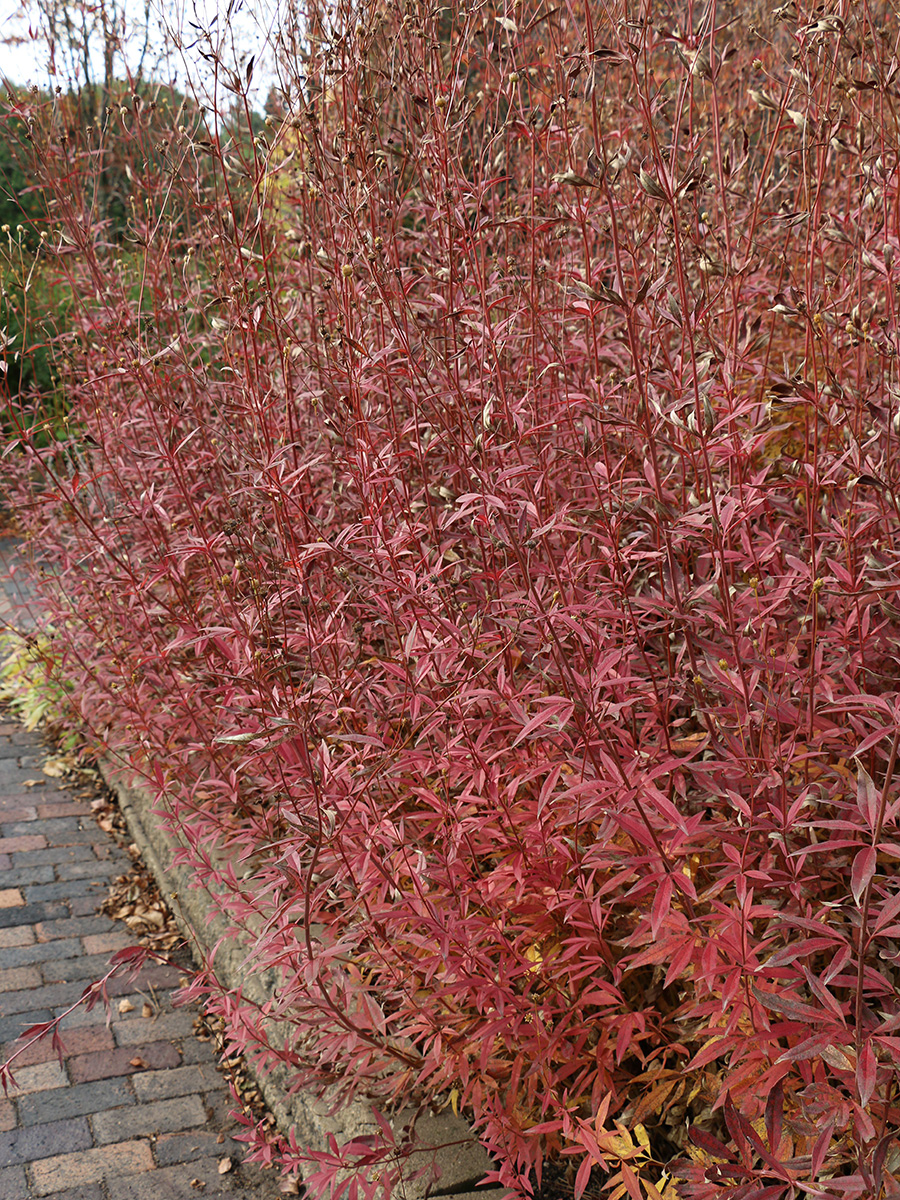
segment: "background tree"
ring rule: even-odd
[[[8,397],[43,396],[48,403],[54,392],[55,380],[50,350],[45,339],[50,330],[44,327],[43,310],[54,310],[54,327],[66,302],[40,262],[41,232],[46,229],[48,218],[46,197],[30,165],[31,153],[27,126],[12,90],[0,108],[0,263],[2,267],[2,287],[0,291],[0,325],[4,370],[2,386]],[[26,345],[26,327],[29,331],[30,345]]]

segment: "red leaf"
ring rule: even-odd
[[[40,1022],[26,1028],[17,1036],[17,1041],[22,1041],[26,1039],[41,1039],[52,1032],[56,1024],[55,1020],[51,1019],[46,1021]]]
[[[776,1156],[781,1142],[784,1092],[783,1083],[780,1079],[770,1091],[767,1099],[765,1111],[765,1121],[770,1150]]]
[[[730,1093],[726,1093],[722,1109],[728,1131],[739,1150],[743,1153],[747,1150],[747,1137],[750,1126],[746,1120],[737,1110],[731,1097]]]
[[[849,961],[851,957],[852,952],[850,947],[845,945],[837,953],[823,973],[822,978],[823,983],[827,985],[835,978]]]
[[[822,1021],[823,1014],[820,1010],[800,1002],[788,993],[780,994],[762,991],[754,985],[751,985],[752,991],[763,1006],[793,1020],[805,1023],[812,1021],[818,1023]]]
[[[880,1192],[883,1178],[883,1169],[887,1151],[895,1140],[895,1134],[893,1130],[880,1139],[872,1159],[872,1170],[874,1186],[876,1193]]]
[[[844,1013],[839,1002],[827,989],[822,983],[808,968],[804,968],[804,975],[812,993],[832,1014],[839,1023],[844,1023]]]
[[[561,727],[568,718],[572,705],[564,702],[558,702],[550,705],[529,719],[521,729],[511,745],[515,747],[524,740],[534,735],[535,731],[544,726],[558,720],[557,727]]]
[[[813,1149],[811,1157],[810,1177],[811,1181],[815,1180],[825,1160],[832,1138],[834,1127],[834,1121],[830,1120],[826,1125],[816,1142]]]
[[[668,914],[673,888],[672,877],[667,875],[657,890],[651,909],[651,931],[654,941],[658,936],[660,927]]]
[[[823,1050],[832,1040],[832,1031],[818,1033],[806,1039],[797,1045],[783,1052],[775,1062],[797,1062],[820,1058]]]
[[[590,1155],[585,1155],[583,1160],[578,1169],[574,1184],[574,1196],[575,1200],[580,1200],[580,1199],[588,1185],[592,1169],[594,1164]]]
[[[623,1161],[620,1166],[623,1181],[630,1197],[634,1200],[643,1200],[643,1197],[638,1179],[627,1163]]]
[[[888,899],[877,913],[874,914],[874,927],[877,931],[884,926],[890,924],[900,913],[900,892],[897,892]]]
[[[870,846],[859,851],[854,859],[851,875],[851,890],[855,903],[859,905],[863,896],[873,877],[877,862],[877,852],[875,848]]]
[[[765,961],[768,968],[792,964],[798,957],[814,954],[840,944],[839,936],[829,937],[806,938],[796,942],[792,942],[778,951]]]
[[[857,762],[857,805],[861,815],[873,832],[876,828],[878,816],[879,798],[874,782],[861,764]]]
[[[699,1148],[710,1154],[727,1162],[734,1162],[734,1155],[726,1146],[713,1135],[695,1126],[691,1126],[688,1132],[691,1142]]]
[[[669,968],[666,975],[665,986],[669,986],[673,981],[679,977],[695,955],[696,947],[693,936],[684,941],[677,951],[673,954]]]
[[[866,1108],[875,1089],[877,1078],[877,1060],[870,1039],[865,1044],[859,1056],[856,1072],[856,1079],[861,1107]]]

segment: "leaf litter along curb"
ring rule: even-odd
[[[155,880],[141,858],[137,844],[128,842],[128,829],[115,794],[102,780],[99,772],[92,772],[99,794],[91,801],[91,808],[100,827],[117,841],[135,860],[130,870],[110,883],[108,896],[101,902],[98,911],[125,924],[131,937],[150,950],[168,956],[163,960],[183,968],[191,966],[185,956],[189,948],[177,926],[173,912],[163,897]],[[216,1051],[216,1068],[228,1082],[235,1102],[239,1105],[243,1118],[268,1131],[274,1142],[278,1140],[276,1123],[240,1054],[227,1054],[222,1019],[208,1016],[202,1008],[193,1021],[193,1034],[200,1041],[212,1041]],[[153,1020],[159,1013],[159,1005],[151,991],[151,1001],[142,1000],[142,1017]],[[219,1164],[220,1175],[232,1169],[222,1165],[228,1160],[222,1159]],[[189,986],[188,976],[181,979],[182,988]]]
[[[186,946],[170,908],[163,898],[151,873],[142,860],[139,847],[131,841],[126,822],[114,793],[103,780],[100,772],[86,750],[68,750],[49,755],[42,764],[42,772],[50,778],[66,780],[65,786],[89,803],[91,813],[97,824],[134,862],[130,869],[109,883],[107,896],[98,903],[98,911],[125,924],[130,934],[141,945],[163,954]]]

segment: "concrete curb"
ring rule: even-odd
[[[121,770],[107,762],[100,765],[104,778],[117,797],[133,841],[137,844],[162,893],[171,906],[181,932],[205,954],[216,948],[215,969],[220,982],[231,991],[239,988],[252,1003],[263,1004],[271,998],[278,981],[273,973],[248,973],[245,968],[248,947],[227,939],[229,924],[220,911],[212,892],[185,866],[174,864],[175,852],[182,847],[153,812],[154,801],[148,792]],[[506,1190],[493,1188],[471,1191],[493,1166],[488,1156],[463,1120],[447,1112],[420,1118],[416,1124],[417,1140],[423,1147],[409,1158],[411,1173],[433,1161],[434,1172],[401,1184],[400,1200],[422,1200],[427,1196],[453,1197],[457,1200],[501,1200]],[[369,1105],[358,1100],[329,1116],[326,1105],[307,1092],[290,1093],[288,1071],[280,1067],[263,1076],[249,1067],[281,1131],[294,1130],[298,1145],[327,1150],[327,1136],[332,1133],[339,1143],[352,1137],[378,1131]],[[391,1121],[398,1131],[408,1118],[402,1112]]]

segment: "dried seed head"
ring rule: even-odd
[[[807,115],[800,111],[787,109],[786,114],[787,116],[801,133],[808,133],[814,136],[816,129],[816,124]]]
[[[553,183],[562,184],[567,184],[576,187],[591,187],[595,186],[592,181],[577,173],[571,170],[568,170],[564,172],[554,173],[551,178]]]
[[[712,72],[710,58],[708,51],[704,48],[700,48],[692,57],[689,68],[692,76],[700,78],[712,79]]]
[[[660,200],[666,200],[667,196],[666,192],[656,179],[652,176],[642,167],[639,169],[639,184],[641,188],[645,193],[653,198]]]
[[[701,251],[698,257],[698,268],[704,275],[713,276],[725,276],[725,269],[722,263],[705,252]]]
[[[608,163],[608,171],[612,173],[618,173],[627,165],[632,155],[632,148],[626,141],[617,153]]]
[[[763,92],[753,89],[748,89],[748,94],[753,101],[761,108],[770,110],[777,111],[778,105],[767,95]]]
[[[704,394],[703,401],[703,414],[704,432],[708,435],[712,433],[715,428],[716,420],[715,411],[708,396]]]

